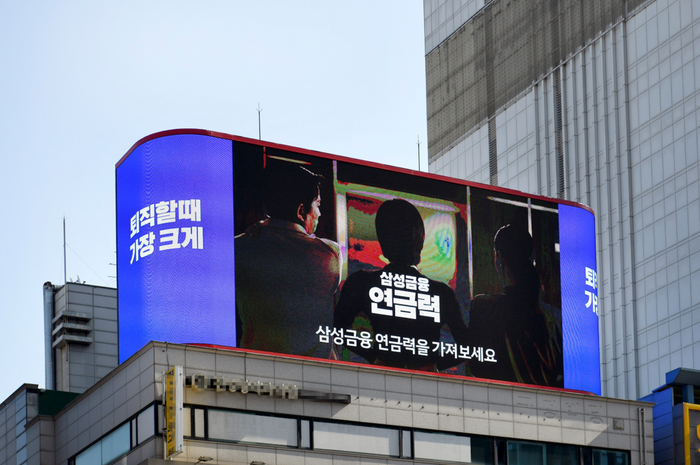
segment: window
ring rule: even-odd
[[[155,408],[153,405],[137,415],[137,444],[140,444],[155,435]]]
[[[402,430],[401,433],[402,448],[401,455],[402,458],[412,458],[412,449],[411,432],[408,430]]]
[[[314,450],[328,450],[372,454],[399,457],[399,429],[364,426],[349,424],[329,423],[313,421],[313,442]]]
[[[198,408],[194,408],[194,437],[201,438],[205,438],[205,422],[204,420],[205,416],[204,409]]]
[[[131,433],[130,422],[126,422],[78,455],[75,460],[75,465],[106,465],[129,452],[131,446],[130,437]]]
[[[296,447],[298,443],[297,434],[297,419],[283,418],[220,410],[210,409],[208,413],[209,440],[217,440],[269,444],[275,445]]]
[[[71,462],[75,465],[107,465],[126,454],[133,448],[152,438],[156,433],[155,405],[152,405],[125,422],[74,457]]]
[[[493,463],[493,451],[494,445],[493,438],[488,437],[472,436],[473,437],[453,434],[421,432],[415,431],[414,438],[415,459],[433,459],[447,462],[466,463],[484,465]],[[408,455],[404,449],[404,454]]]
[[[307,449],[311,449],[311,442],[310,421],[308,420],[300,420],[301,430],[301,447]]]
[[[593,465],[629,465],[629,454],[625,452],[594,449],[593,452]]]
[[[432,459],[436,460],[466,463],[471,463],[471,442],[469,437],[435,433],[414,432],[415,459]]]
[[[545,444],[510,441],[508,443],[508,461],[509,465],[545,465]]]
[[[130,448],[130,424],[127,422],[109,434],[100,441],[102,449],[102,464],[106,464],[110,463],[119,457],[129,452]]]
[[[579,465],[579,447],[560,444],[548,444],[519,441],[508,441],[508,461],[509,465],[531,464],[552,465]]]
[[[101,441],[99,441],[84,451],[76,457],[75,462],[76,465],[88,465],[101,464],[102,451],[101,446]]]
[[[191,411],[190,407],[183,407],[183,437],[192,437],[192,426]]]
[[[509,440],[505,438],[414,430],[407,428],[316,420],[310,418],[214,408],[191,405],[184,407],[184,435],[190,439],[257,444],[321,451],[334,451],[406,459],[438,461],[445,463],[467,463],[477,465],[493,465],[496,459],[495,450],[498,449],[498,463],[502,465],[582,465],[629,465],[629,453],[622,451],[615,451],[562,444]],[[132,424],[138,423],[138,438],[142,438],[141,429],[153,416],[153,411],[151,407],[132,419]],[[100,462],[94,461],[96,444],[80,454],[74,465],[80,465]]]

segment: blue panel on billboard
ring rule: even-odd
[[[599,345],[598,290],[595,245],[595,228],[593,214],[583,209],[560,204],[559,209],[560,223],[562,283],[562,314],[564,353],[565,387],[601,394]]]
[[[196,130],[155,134],[133,148],[117,167],[117,216],[120,362],[152,340],[203,344],[460,376],[520,384],[600,393],[594,216],[586,207],[559,200],[371,164],[296,148]]]
[[[152,340],[189,343],[207,343],[235,346],[235,323],[233,224],[232,170],[232,141],[207,136],[186,134],[153,139],[137,147],[117,169],[117,218],[120,363]]]

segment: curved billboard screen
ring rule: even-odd
[[[574,203],[260,141],[199,130],[178,130],[155,134],[138,142],[116,165],[120,361],[124,361],[151,340],[214,345],[523,384],[600,393],[596,259],[594,217],[587,207]]]

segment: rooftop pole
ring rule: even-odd
[[[64,271],[64,284],[68,283],[67,282],[67,275],[66,254],[66,224],[65,215],[63,218],[63,239]]]
[[[417,140],[418,154],[418,170],[421,171],[420,162],[420,144],[419,135]]]

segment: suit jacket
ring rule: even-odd
[[[320,343],[316,333],[320,326],[332,326],[333,320],[334,295],[339,285],[340,258],[338,245],[334,242],[307,234],[302,226],[292,222],[270,219],[253,226],[235,239],[236,287],[236,309],[242,327],[237,329],[242,334],[241,347],[289,354],[328,358],[330,354],[330,345]]]

